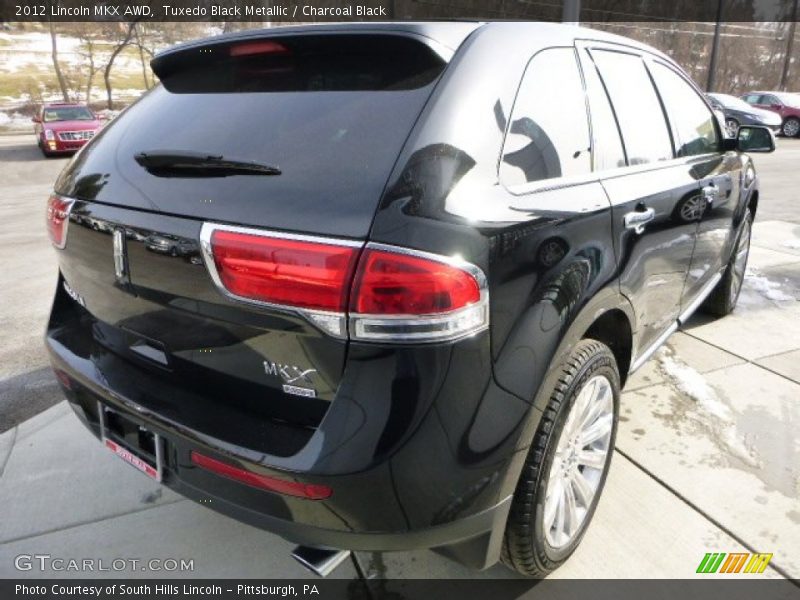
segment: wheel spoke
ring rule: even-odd
[[[563,486],[562,479],[559,477],[553,482],[551,491],[549,489],[545,502],[545,507],[543,517],[543,522],[545,531],[549,531],[552,527],[556,516],[559,503],[563,495]]]
[[[568,537],[565,530],[566,508],[565,487],[561,486],[559,495],[556,499],[556,512],[554,522],[555,533],[554,538],[557,542],[561,543],[560,538],[562,534]]]
[[[570,438],[583,427],[586,414],[592,410],[593,406],[593,402],[597,387],[597,381],[593,381],[591,387],[588,385],[583,388],[578,395],[574,408],[572,409],[568,418],[570,425]]]
[[[574,491],[576,499],[584,508],[588,509],[594,496],[594,489],[581,472],[577,470],[575,470],[572,476],[571,481]]]
[[[584,449],[579,452],[577,459],[578,464],[587,467],[600,470],[604,468],[606,460],[607,452],[594,449]]]
[[[572,485],[568,484],[564,486],[566,521],[565,533],[569,539],[577,532],[579,525],[579,520],[574,490]]]
[[[608,385],[603,379],[603,382],[596,385],[593,394],[592,400],[590,405],[585,413],[580,425],[580,429],[585,429],[593,423],[601,412],[606,409],[605,395],[608,391]]]
[[[585,447],[601,439],[610,433],[612,426],[612,417],[609,415],[604,415],[581,432],[580,443],[581,447]]]

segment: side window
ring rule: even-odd
[[[584,90],[574,50],[570,48],[550,48],[537,53],[530,61],[525,71],[511,115],[510,126],[504,145],[499,177],[504,185],[513,185],[565,176],[589,173],[591,169],[589,133]]]
[[[677,73],[668,67],[656,62],[653,66],[653,76],[665,106],[676,137],[677,157],[690,156],[719,151],[719,142],[714,115],[696,91]]]
[[[753,105],[762,104],[762,96],[758,94],[750,94],[745,97],[745,101]]]
[[[636,165],[673,158],[671,141],[661,106],[643,61],[639,56],[612,51],[600,50],[593,50],[592,55],[604,82],[620,127],[629,165]]]
[[[596,68],[590,58],[584,71],[587,93],[589,102],[593,143],[593,170],[598,171],[618,168],[626,166],[625,156],[618,127],[605,90]]]
[[[761,104],[766,105],[782,105],[782,103],[776,96],[770,95],[762,96]]]

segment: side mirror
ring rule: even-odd
[[[772,153],[776,148],[775,136],[771,130],[765,127],[753,126],[741,126],[738,131],[736,139],[736,149],[742,152]]]

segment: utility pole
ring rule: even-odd
[[[716,74],[720,40],[722,13],[723,0],[718,0],[714,33],[711,54],[709,64],[709,70],[707,79],[706,92],[714,92],[716,81]]]
[[[788,31],[788,38],[782,73],[780,83],[780,90],[785,91],[787,85],[791,62],[798,14],[798,0],[794,0],[791,19]]]
[[[580,8],[581,0],[563,0],[562,11],[562,22],[571,24],[578,25],[580,21]]]

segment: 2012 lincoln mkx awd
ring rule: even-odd
[[[672,59],[628,39],[576,27],[526,23],[402,23],[286,27],[217,37],[168,49],[151,63],[162,83],[121,114],[77,155],[60,176],[47,206],[48,230],[59,255],[60,273],[46,340],[59,382],[76,413],[103,444],[130,464],[185,496],[302,545],[297,557],[324,575],[352,550],[391,552],[429,547],[475,569],[502,562],[526,575],[543,576],[563,563],[580,543],[599,501],[614,446],[620,391],[626,380],[699,306],[719,316],[734,310],[742,281],[760,192],[750,153],[774,150],[774,135],[765,128],[743,126],[728,140],[703,95]]]

